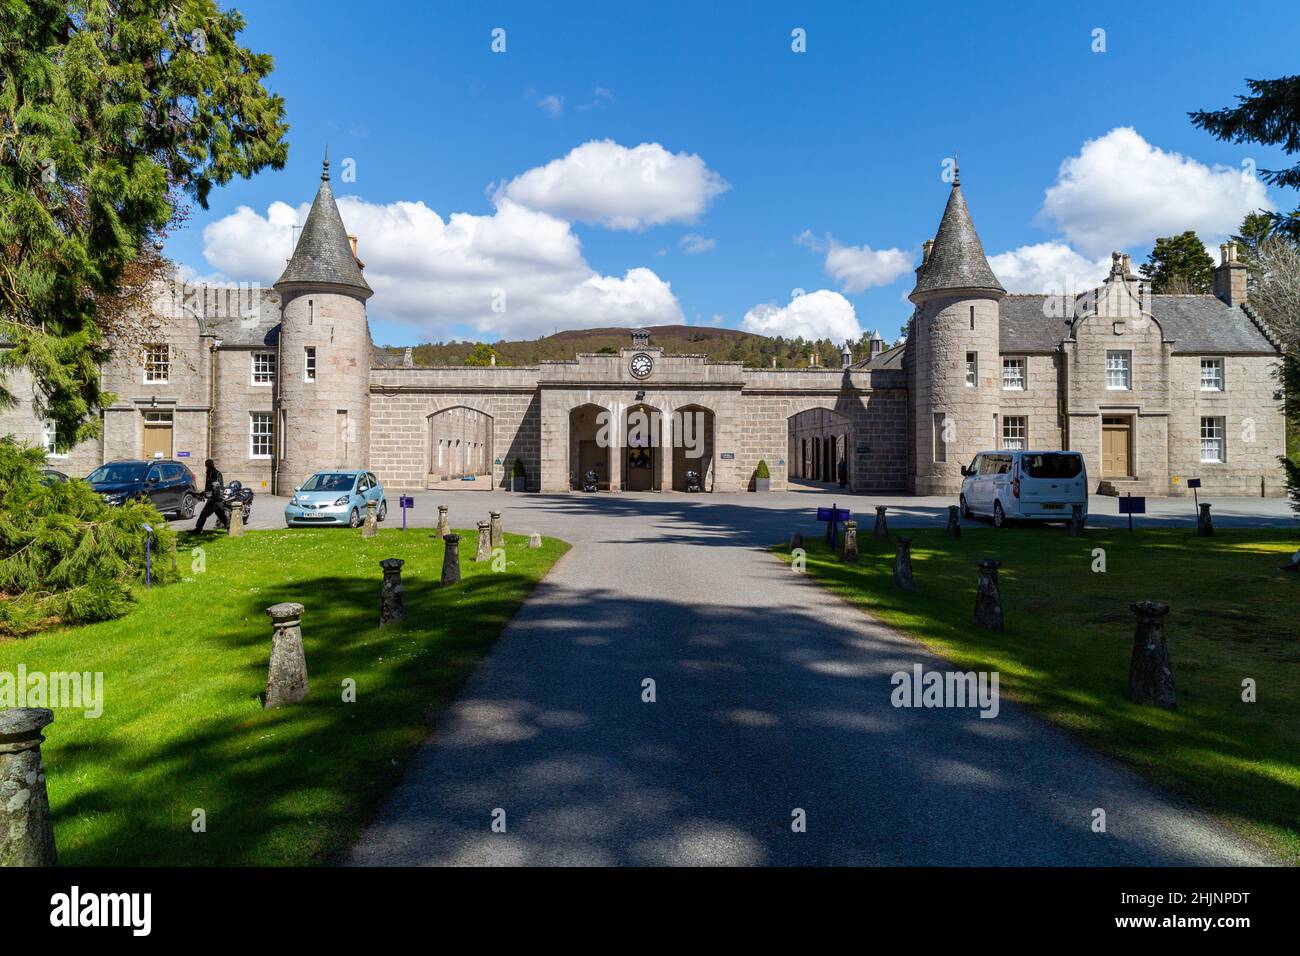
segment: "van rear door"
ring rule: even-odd
[[[1076,452],[1041,452],[1021,455],[1021,510],[1052,513],[1058,511],[1068,517],[1071,503],[1086,503],[1086,482],[1082,456]]]

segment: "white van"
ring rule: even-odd
[[[961,514],[967,518],[977,515],[991,516],[996,527],[1001,527],[1009,519],[1070,520],[1073,504],[1082,504],[1085,519],[1088,512],[1087,473],[1082,453],[1072,451],[1039,451],[1001,450],[979,452],[970,465],[961,468],[963,478],[960,500]]]

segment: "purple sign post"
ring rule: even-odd
[[[847,509],[838,509],[833,502],[832,508],[818,508],[816,520],[830,522],[828,528],[831,548],[836,548],[838,527],[839,521],[848,521],[852,513]]]
[[[400,495],[399,498],[399,505],[402,510],[402,515],[403,519],[402,530],[405,531],[407,526],[407,509],[411,507],[412,511],[414,507],[414,501],[413,496]]]
[[[143,524],[142,526],[146,532],[146,585],[147,589],[151,589],[151,551],[152,527],[148,524]]]

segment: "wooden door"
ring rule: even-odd
[[[1131,420],[1126,418],[1104,418],[1102,437],[1102,477],[1127,477],[1132,474],[1130,457],[1131,441]]]
[[[149,411],[144,413],[144,429],[142,445],[144,459],[172,458],[172,412],[159,412]]]

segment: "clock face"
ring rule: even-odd
[[[632,374],[638,378],[643,379],[650,375],[653,369],[653,361],[650,356],[644,353],[639,353],[631,359],[629,368]]]

